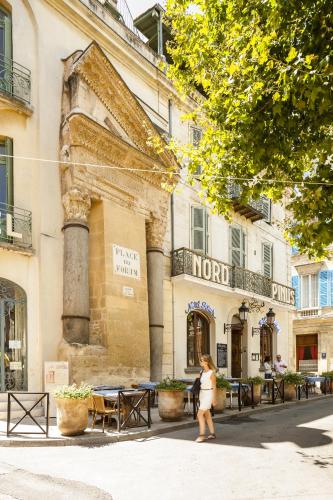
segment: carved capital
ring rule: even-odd
[[[65,220],[73,220],[71,219],[80,220],[86,222],[91,205],[91,201],[88,193],[83,191],[76,187],[72,187],[62,198],[63,204],[65,211]]]
[[[153,217],[148,221],[146,223],[146,237],[147,249],[154,248],[163,248],[164,241],[166,229],[166,219],[162,218]]]

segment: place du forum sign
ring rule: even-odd
[[[114,273],[123,276],[140,280],[141,277],[140,270],[140,255],[137,251],[114,244],[113,245],[113,267]]]
[[[194,277],[203,278],[214,283],[216,283],[232,287],[231,276],[233,266],[228,265],[210,258],[208,258],[192,253],[192,274]],[[271,298],[280,302],[286,303],[291,305],[295,305],[295,293],[294,289],[271,281]]]

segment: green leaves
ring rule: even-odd
[[[201,184],[205,196],[218,212],[228,216],[232,207],[227,195],[227,177],[236,177],[243,191],[243,198],[256,198],[265,193],[275,200],[287,199],[287,205],[292,215],[284,224],[286,235],[293,241],[296,236],[299,249],[314,256],[323,255],[326,246],[333,241],[333,194],[331,185],[296,184],[303,181],[333,183],[332,167],[326,163],[333,150],[332,133],[333,99],[333,20],[331,0],[304,0],[300,2],[261,0],[168,0],[168,13],[175,41],[169,50],[174,62],[167,72],[182,93],[195,95],[197,87],[207,91],[206,99],[198,102],[198,107],[191,117],[191,121],[199,119],[204,134],[198,149],[186,147],[186,156],[190,172],[194,172],[197,165],[202,165]]]

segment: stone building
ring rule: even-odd
[[[287,358],[293,292],[289,287],[289,249],[278,231],[270,223],[270,205],[263,201],[259,208],[239,207],[235,196],[236,225],[232,231],[225,219],[202,212],[196,193],[189,188],[172,196],[161,185],[177,179],[166,174],[170,166],[177,166],[174,157],[149,145],[155,137],[161,140],[171,134],[182,142],[197,141],[200,131],[180,119],[182,114],[193,108],[193,100],[181,101],[160,67],[167,34],[161,24],[161,9],[153,7],[133,23],[124,0],[0,0],[0,128],[1,232],[0,236],[1,390],[16,389],[42,390],[44,386],[44,362],[68,360],[71,380],[78,382],[126,384],[165,375],[183,375],[197,365],[198,352],[204,347],[215,357],[227,353],[228,374],[236,373],[232,363],[245,375],[260,370],[260,360],[268,348],[273,356],[278,350]],[[260,334],[259,322],[271,306],[283,333],[272,327],[268,335]],[[243,301],[252,308],[248,321],[240,324],[238,308]],[[180,268],[181,255],[195,262],[196,268]],[[206,344],[201,343],[199,321],[206,321]],[[195,315],[195,343],[189,333],[189,323]],[[188,354],[196,342],[198,348],[193,359]],[[273,214],[280,216],[281,208],[273,208]]]
[[[324,259],[317,262],[311,261],[307,257],[294,252],[292,259],[293,273],[292,282],[296,292],[296,306],[297,310],[293,325],[293,338],[292,355],[294,367],[297,371],[321,373],[327,371],[333,370],[333,264],[332,259]]]

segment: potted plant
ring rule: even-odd
[[[223,411],[225,407],[226,397],[226,392],[231,389],[231,385],[228,380],[227,381],[223,375],[217,375],[216,380],[216,397],[217,403],[213,410],[217,413],[218,413]]]
[[[246,384],[253,384],[253,404],[256,405],[260,403],[261,399],[261,387],[264,382],[265,382],[263,378],[259,376],[255,376],[253,377],[249,377],[244,380],[245,385]],[[252,400],[251,393],[250,391],[245,394],[244,400],[244,404],[247,405],[252,405]]]
[[[174,421],[182,419],[184,412],[184,391],[187,385],[174,379],[167,377],[155,387],[158,392],[158,407],[160,418],[167,421]]]
[[[83,383],[79,387],[75,384],[68,386],[64,386],[54,392],[54,396],[57,408],[57,425],[62,435],[67,436],[71,436],[83,434],[88,425],[88,401],[92,394],[92,387]]]
[[[326,378],[327,380],[325,389],[321,391],[326,393],[328,390],[331,394],[333,391],[333,371],[326,371],[328,372],[323,372],[321,376]],[[325,384],[325,382],[324,381],[321,385],[321,387]]]
[[[284,397],[285,401],[290,401],[296,398],[296,385],[298,384],[302,384],[304,381],[304,377],[298,373],[289,371],[286,371],[282,376],[283,381],[284,379]]]

